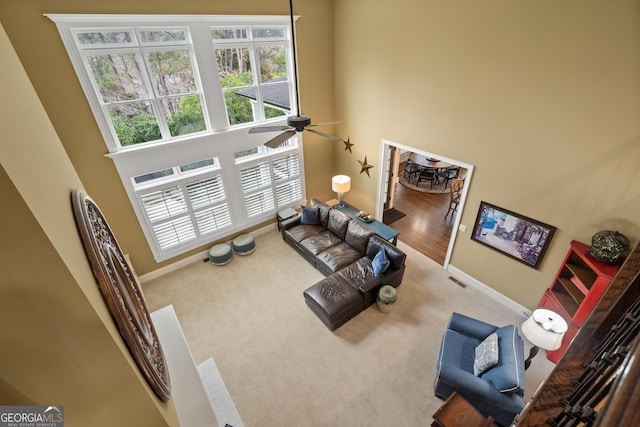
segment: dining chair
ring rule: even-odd
[[[452,183],[450,189],[450,203],[448,211],[445,216],[445,218],[450,214],[448,213],[456,212],[460,201],[462,190],[464,183],[464,179],[456,178]]]
[[[430,187],[432,190],[433,186],[433,183],[437,175],[437,169],[432,168],[428,167],[425,167],[421,168],[419,173],[417,183],[416,185],[419,187],[421,181],[429,181],[430,183]]]
[[[410,183],[412,182],[419,173],[420,171],[420,166],[416,163],[409,159],[406,162],[404,170],[404,176],[406,180]]]
[[[451,166],[449,167],[444,169],[437,172],[437,179],[443,178],[445,181],[445,188],[446,188],[449,182],[459,177],[459,171],[460,167],[458,166]]]

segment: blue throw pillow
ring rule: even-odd
[[[381,248],[375,256],[372,262],[373,271],[375,276],[379,276],[387,270],[390,264],[390,262],[388,259],[384,248]]]
[[[319,209],[317,208],[302,208],[302,214],[300,222],[300,224],[319,224],[318,217],[318,213]]]

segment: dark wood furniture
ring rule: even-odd
[[[434,422],[432,423],[432,427],[490,427],[494,420],[491,416],[484,417],[471,405],[461,396],[454,391],[444,403],[433,415]]]
[[[609,427],[630,426],[637,422],[637,409],[640,405],[640,345],[638,336],[625,321],[629,321],[635,306],[640,305],[640,245],[636,245],[601,298],[595,306],[547,379],[539,388],[532,399],[520,415],[515,425],[519,427],[561,425],[593,425],[597,427]],[[604,385],[607,389],[600,390],[607,393],[596,407],[582,408],[595,413],[587,413],[593,422],[576,420],[571,423],[557,424],[557,420],[567,408],[571,410],[569,399],[583,400],[593,388],[586,388],[583,393],[578,390],[586,373],[593,362],[597,363],[598,350],[605,346],[608,339],[619,331],[629,334],[633,339],[616,378]],[[616,357],[614,349],[608,357]]]
[[[572,241],[568,252],[556,275],[552,284],[547,290],[539,303],[538,308],[545,308],[561,315],[567,322],[568,330],[559,349],[554,351],[547,351],[547,358],[556,364],[604,292],[610,284],[621,266],[605,264],[594,259],[587,254],[588,245],[576,241]]]
[[[446,169],[451,167],[455,165],[436,159],[428,158],[424,155],[414,154],[412,161],[417,164],[424,168],[430,168],[440,170]]]

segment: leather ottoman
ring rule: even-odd
[[[304,291],[305,301],[310,308],[330,330],[334,330],[361,312],[364,308],[364,299],[360,292],[354,288],[346,281],[338,275],[332,275],[322,280]]]

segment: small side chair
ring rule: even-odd
[[[448,211],[445,218],[451,213],[455,213],[457,210],[460,201],[462,190],[465,181],[459,178],[453,181],[450,188],[450,203]]]

